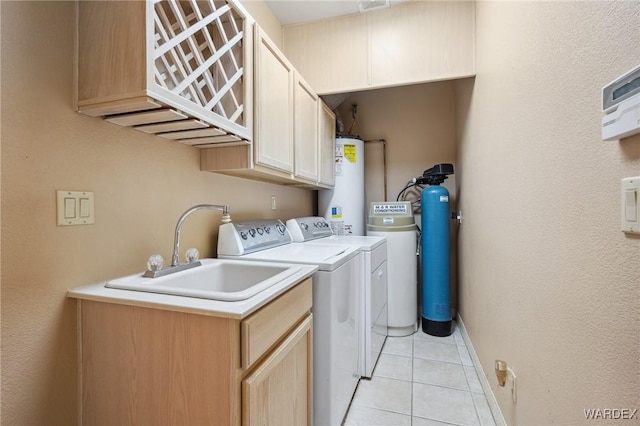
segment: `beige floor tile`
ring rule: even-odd
[[[449,423],[440,422],[435,420],[418,417],[414,416],[413,418],[412,416],[412,426],[451,426],[451,424]]]
[[[412,369],[413,359],[409,357],[403,356],[393,355],[382,353],[376,365],[373,375],[375,377],[383,377],[407,381],[412,381]]]
[[[388,426],[392,425],[396,426],[412,426],[412,421],[411,416],[370,408],[359,406],[353,406],[351,407],[344,423],[345,426]]]
[[[421,383],[459,389],[469,391],[469,387],[463,366],[458,364],[421,359],[415,358],[413,368],[413,381]]]
[[[416,340],[414,343],[414,356],[417,358],[461,364],[461,360],[458,351],[458,347],[454,345],[438,343],[427,341],[422,341]]]
[[[468,366],[473,366],[473,363],[466,346],[457,346],[458,350],[461,361],[463,365]]]
[[[475,369],[474,367],[464,365],[464,369],[469,387],[470,391],[476,393],[482,393],[484,392]]]
[[[361,380],[346,418],[345,425],[434,426],[456,425],[475,426],[496,426],[473,363],[459,329],[455,328],[453,335],[443,338],[427,335],[420,330],[411,336],[387,338],[382,354],[376,366],[372,380]]]
[[[414,334],[414,340],[427,341],[455,345],[456,343],[454,339],[453,335],[443,337],[433,336],[423,332],[420,330]]]
[[[456,330],[452,335],[457,345],[466,346],[466,343],[463,338],[462,335],[459,330]]]
[[[417,383],[413,384],[413,415],[416,416],[449,423],[472,426],[477,426],[479,423],[471,392]]]
[[[397,380],[380,377],[374,377],[370,380],[361,380],[359,384],[353,400],[352,405],[372,408],[404,414],[411,415],[411,406],[412,384],[411,382]]]
[[[404,337],[387,337],[384,345],[382,351],[382,353],[394,355],[413,357],[413,336],[406,336]]]
[[[484,426],[495,426],[496,424],[490,409],[485,395],[483,394],[474,393],[472,395],[481,425]]]

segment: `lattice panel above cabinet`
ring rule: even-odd
[[[155,83],[170,91],[238,124],[242,124],[244,110],[243,99],[243,75],[244,71],[242,50],[243,34],[243,18],[224,1],[159,1],[154,4],[154,47],[153,56],[155,67]]]
[[[146,1],[78,1],[78,111],[88,115],[104,117],[109,121],[198,147],[204,147],[234,144],[250,144],[253,138],[253,20],[236,0],[150,0]],[[187,132],[198,129],[211,129],[205,132]]]

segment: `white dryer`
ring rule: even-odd
[[[385,237],[365,236],[334,235],[329,222],[323,217],[302,217],[288,220],[286,225],[294,241],[309,245],[340,245],[358,250],[362,259],[362,271],[360,285],[360,293],[361,297],[359,317],[359,365],[358,370],[360,376],[370,378],[383,347],[388,333],[387,288],[387,243]]]
[[[314,425],[341,425],[359,380],[358,367],[358,317],[361,297],[359,293],[362,268],[358,250],[342,245],[313,245],[293,244],[291,235],[280,220],[258,220],[222,224],[219,229],[218,254],[220,258],[267,262],[281,262],[316,265],[320,268],[312,275],[313,299],[313,383],[314,405],[313,409]]]

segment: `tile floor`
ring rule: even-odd
[[[447,337],[436,337],[425,334],[420,330],[411,336],[401,337],[388,337],[375,369],[371,380],[361,380],[359,384],[344,422],[344,426],[357,425],[431,426],[438,425],[496,425],[460,331],[456,328],[453,334]]]

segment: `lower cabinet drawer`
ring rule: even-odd
[[[242,382],[242,426],[263,425],[312,425],[313,390],[313,369],[312,358],[313,348],[312,325],[313,319],[310,313],[262,360]]]
[[[241,356],[242,368],[247,368],[264,354],[277,342],[310,311],[312,304],[312,280],[308,278],[275,300],[259,310],[241,322]]]

